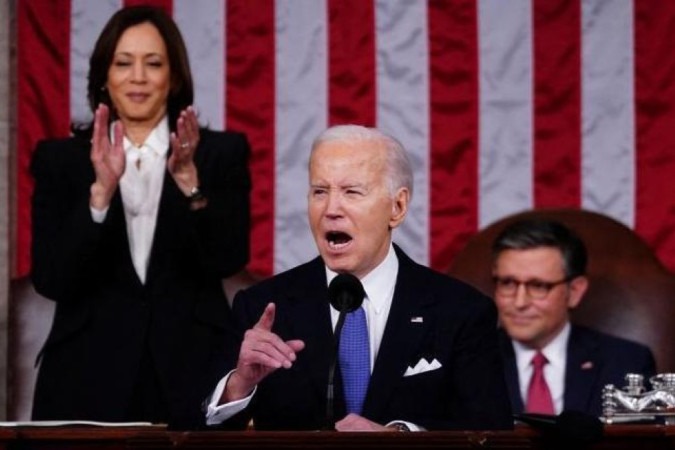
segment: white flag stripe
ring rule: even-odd
[[[394,234],[395,241],[415,260],[423,264],[429,264],[429,154],[429,95],[427,10],[426,3],[413,0],[378,0],[376,4],[375,17],[377,67],[376,71],[377,95],[377,125],[400,140],[409,153],[415,177],[413,200],[405,222]]]
[[[316,257],[317,251],[307,221],[308,164],[310,147],[313,139],[328,125],[328,31],[326,2],[311,0],[276,0],[276,79],[275,162],[274,271],[279,272]]]
[[[635,132],[633,34],[633,0],[583,0],[582,7],[583,52],[582,62],[582,204],[584,208],[607,214],[632,228],[635,223]],[[607,169],[611,161],[611,170]]]
[[[225,73],[226,47],[225,38],[226,31],[225,24],[225,11],[226,3],[222,0],[200,0],[198,4],[191,0],[173,0],[174,18],[182,33],[188,50],[195,91],[195,99],[194,103],[197,107],[200,124],[215,130],[221,130],[225,128],[225,104],[226,80]]]
[[[479,100],[480,122],[479,155],[479,226],[483,227],[507,215],[533,207],[533,41],[531,0],[480,0],[479,5]]]
[[[87,89],[89,66],[89,60],[98,36],[109,19],[122,5],[122,0],[113,0],[97,1],[94,6],[90,0],[72,0],[71,5],[70,71],[70,117],[74,123],[86,123],[93,118],[87,97]]]

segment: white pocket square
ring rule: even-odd
[[[426,372],[438,369],[442,367],[441,363],[435,358],[429,363],[424,357],[418,361],[418,363],[413,367],[408,366],[403,376],[406,377],[420,374]]]

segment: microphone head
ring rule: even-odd
[[[350,313],[360,307],[365,296],[365,291],[361,282],[356,276],[348,273],[340,273],[331,282],[328,289],[329,301],[334,308],[340,312]]]

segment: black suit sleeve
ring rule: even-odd
[[[448,385],[451,390],[448,400],[449,422],[441,423],[420,423],[428,429],[513,429],[513,422],[507,390],[503,375],[503,368],[497,343],[496,313],[493,302],[482,299],[476,299],[477,308],[472,308],[474,312],[466,317],[453,341],[447,345],[454,345],[452,365],[449,375]]]
[[[251,183],[248,165],[250,149],[245,135],[231,132],[225,133],[203,132],[199,150],[195,157],[202,191],[208,200],[207,206],[192,213],[194,227],[193,234],[200,255],[199,260],[203,265],[203,269],[211,272],[221,278],[231,275],[244,268],[249,259],[250,205],[249,197],[251,188]]]
[[[32,279],[38,292],[53,300],[77,297],[88,290],[95,277],[94,273],[100,265],[97,259],[97,251],[105,228],[92,220],[89,204],[89,189],[94,180],[93,170],[88,160],[89,146],[78,139],[53,141],[41,141],[37,146],[31,162],[31,171],[35,182],[32,203]]]

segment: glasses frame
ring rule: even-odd
[[[546,281],[534,279],[524,281],[516,279],[512,277],[501,277],[493,275],[492,280],[495,286],[495,292],[506,297],[512,297],[516,296],[521,285],[525,286],[525,292],[528,297],[532,299],[538,300],[546,298],[555,287],[562,284],[568,283],[574,279],[575,277],[568,276],[558,281]],[[503,282],[508,281],[515,283],[515,287],[512,292],[503,292],[504,287]],[[500,285],[502,286],[501,291],[500,290]],[[543,291],[536,291],[540,289]]]

